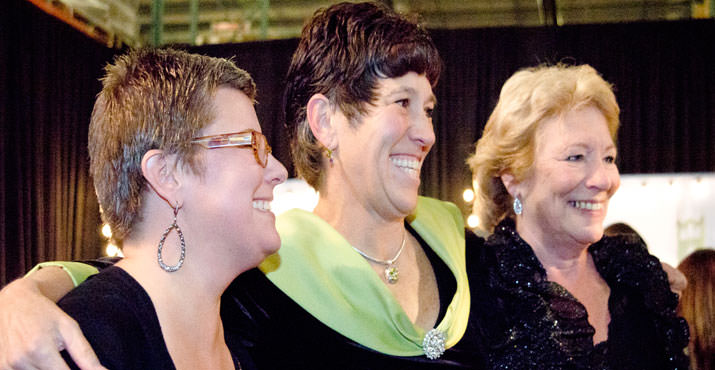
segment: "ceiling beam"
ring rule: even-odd
[[[48,14],[53,16],[66,23],[87,36],[108,47],[114,46],[114,36],[97,26],[88,23],[82,19],[76,17],[71,10],[63,6],[56,6],[54,2],[43,0],[27,0]]]

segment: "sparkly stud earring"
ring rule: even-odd
[[[513,204],[513,209],[515,214],[517,215],[521,215],[523,211],[523,205],[521,201],[517,195],[514,199]]]

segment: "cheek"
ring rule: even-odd
[[[235,167],[225,169],[219,173],[216,173],[214,177],[206,179],[208,187],[207,191],[212,192],[206,195],[213,197],[219,203],[233,203],[237,202],[243,205],[250,204],[257,190],[260,186],[262,182],[262,171],[247,168],[239,169]],[[224,207],[231,207],[229,204]]]
[[[534,180],[531,185],[532,191],[540,194],[539,196],[543,198],[559,198],[564,197],[577,188],[581,178],[567,169],[561,168],[543,168],[534,173]]]
[[[404,136],[407,131],[409,127],[410,119],[409,113],[403,112],[398,111],[391,114],[386,115],[384,124],[382,126],[382,130],[384,133],[385,137],[398,138]]]
[[[611,175],[611,179],[612,177],[611,183],[612,185],[610,190],[609,195],[610,196],[614,195],[617,190],[619,189],[620,185],[620,175],[618,170],[614,169],[613,173]]]
[[[547,175],[549,180],[552,184],[555,193],[562,195],[565,195],[573,191],[578,189],[580,185],[582,185],[586,178],[586,175],[582,169],[569,166],[562,166],[552,169]]]

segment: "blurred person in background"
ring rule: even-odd
[[[692,370],[715,370],[715,249],[703,249],[692,252],[678,265],[678,269],[688,278],[688,286],[683,290],[678,307],[678,313],[684,317],[689,324],[690,332],[690,341],[689,345],[690,365]]]
[[[687,280],[684,274],[674,267],[665,262],[661,261],[661,265],[663,269],[667,274],[671,291],[672,291],[680,296],[687,285]],[[642,237],[635,229],[628,224],[623,222],[617,222],[607,226],[604,230],[604,235],[609,236],[622,236],[634,238],[634,242],[641,242],[647,246],[644,239]]]

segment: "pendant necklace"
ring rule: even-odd
[[[401,254],[405,246],[406,242],[406,232],[407,231],[403,230],[403,234],[401,246],[396,255],[392,259],[386,260],[382,260],[371,257],[355,247],[351,245],[352,248],[363,257],[373,262],[386,266],[384,272],[385,277],[388,283],[394,284],[398,281],[399,277],[399,273],[398,269],[394,264]]]

